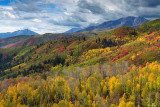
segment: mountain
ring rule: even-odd
[[[150,21],[148,20],[143,17],[138,17],[128,16],[130,17],[121,18],[117,20],[108,21],[103,23],[96,26],[91,26],[81,30],[80,30],[76,32],[91,31],[100,31],[113,29],[124,26],[128,26],[137,27],[141,25],[142,23]]]
[[[73,28],[69,30],[63,33],[71,33],[76,32],[82,29],[83,28]]]
[[[25,46],[30,46],[37,45],[43,42],[51,40],[65,38],[69,38],[83,36],[93,36],[98,35],[98,32],[89,32],[83,33],[79,32],[81,33],[63,33],[55,34],[49,33],[42,35],[27,35],[17,36],[6,38],[0,39],[0,48],[15,48]]]
[[[51,39],[35,46],[25,46],[30,42],[31,44],[52,37],[59,37],[60,35],[52,34],[39,35],[33,36],[33,39],[27,40],[24,47],[9,49],[0,49],[0,107],[31,107],[35,106],[40,107],[50,107],[48,106],[57,107],[75,107],[73,106],[82,107],[88,106],[91,107],[103,107],[107,105],[110,107],[160,107],[160,41],[160,18],[143,24],[137,28],[129,26],[121,27],[112,30],[104,31],[100,31],[98,35],[92,36],[87,32],[64,34],[60,36],[73,37],[71,38],[63,38],[52,40]],[[70,34],[79,34],[78,38]],[[89,35],[86,38],[83,34]],[[91,32],[97,32],[96,30]]]
[[[17,36],[22,35],[39,35],[39,34],[28,29],[23,29],[25,30],[20,30],[12,32],[2,33],[0,33],[0,39],[5,38]]]

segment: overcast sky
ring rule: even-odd
[[[11,32],[16,30],[25,29],[29,29],[41,34],[46,33],[58,33],[66,31],[72,28],[79,27],[85,27],[91,24],[100,23],[105,22],[103,21],[114,20],[122,17],[133,16],[141,16],[150,19],[160,18],[160,0],[0,0],[0,33],[5,32]]]

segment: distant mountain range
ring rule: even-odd
[[[52,33],[48,33],[41,35],[29,35],[29,36],[27,35],[17,36],[1,39],[0,40],[0,48],[15,48],[25,46],[30,46],[37,45],[43,42],[56,39],[70,38],[75,37],[83,36],[85,37],[96,36],[103,32],[103,31],[91,31],[87,32],[83,32],[69,33],[57,33],[59,34]],[[160,21],[160,19],[156,19],[158,20],[150,21],[146,23],[141,24],[140,27],[136,28],[139,30],[137,31],[142,31],[146,32],[146,30],[151,31],[149,30],[157,29],[155,30],[159,29]],[[135,29],[132,27],[121,27],[114,30],[120,31],[126,28],[128,28]],[[136,26],[136,24],[133,25]]]
[[[0,33],[0,39],[5,38],[18,36],[23,35],[39,35],[39,34],[28,29],[23,29],[25,30],[20,30],[12,32],[2,33]]]
[[[69,31],[70,33],[77,32],[92,31],[100,31],[114,29],[119,27],[126,26],[139,27],[142,23],[150,21],[148,20],[143,17],[138,17],[128,16],[130,17],[121,18],[117,20],[108,21],[101,24],[95,26],[91,26],[80,30],[77,29],[79,28],[74,29],[74,28]]]

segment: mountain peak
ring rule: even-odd
[[[127,17],[123,17],[126,18],[137,18],[134,16],[129,16]]]
[[[18,30],[13,32],[1,33],[0,34],[0,39],[5,38],[17,36],[24,35],[39,35],[39,34],[35,32],[28,29],[24,29],[22,30]]]
[[[23,29],[25,30],[21,30],[24,31],[31,31],[28,29]]]
[[[140,17],[129,16],[127,17],[121,18],[116,20],[108,21],[96,26],[94,26],[88,27],[79,31],[76,32],[91,31],[97,31],[108,30],[113,29],[124,26],[128,26],[137,27],[141,25],[142,23],[150,21],[144,18],[145,17],[142,17],[138,16]]]

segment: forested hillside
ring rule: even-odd
[[[37,42],[38,45],[22,45],[21,47],[17,48],[0,49],[0,107],[30,107],[34,106],[41,107],[110,107],[160,107],[160,19],[159,19],[142,24],[140,27],[135,28],[133,27],[122,27],[111,30],[99,32],[87,32],[77,33],[77,36],[69,37],[68,33],[66,38],[59,38],[52,40],[46,39],[45,42],[41,41],[46,35],[49,39],[51,34],[40,36],[35,36],[36,40],[42,42]],[[30,43],[29,39],[26,43]]]
[[[30,46],[37,45],[46,41],[58,39],[65,38],[69,38],[81,36],[93,36],[98,35],[99,32],[91,31],[92,32],[78,33],[72,33],[64,34],[66,33],[55,34],[49,33],[41,35],[34,35],[26,36],[28,35],[20,36],[12,37],[10,38],[0,39],[0,47],[3,48],[16,48],[24,46]]]

